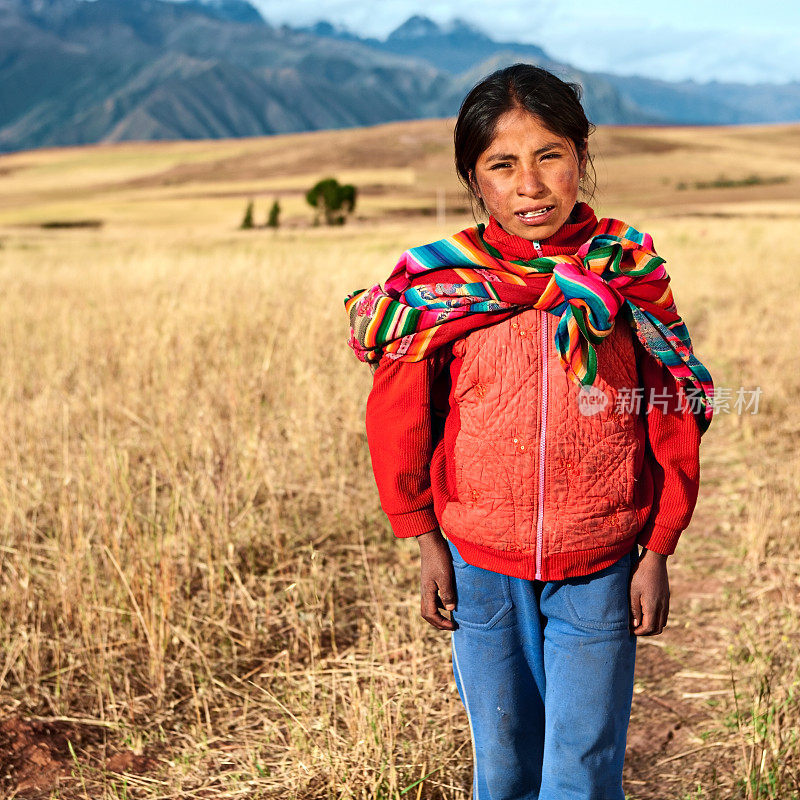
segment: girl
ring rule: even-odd
[[[397,537],[416,537],[421,551],[421,616],[438,629],[452,631],[453,674],[473,732],[474,800],[623,800],[622,772],[633,685],[636,636],[660,634],[667,622],[669,595],[666,561],[691,517],[697,496],[699,441],[711,418],[712,379],[692,353],[690,337],[674,307],[667,274],[649,236],[615,219],[598,220],[590,206],[576,199],[590,163],[587,139],[592,129],[579,102],[579,88],[535,66],[518,64],[491,74],[474,87],[462,104],[455,128],[455,159],[459,175],[488,218],[488,223],[405,253],[386,284],[348,297],[352,346],[361,359],[376,366],[366,421],[374,472],[383,508]]]

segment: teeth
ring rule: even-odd
[[[550,211],[553,207],[548,207],[536,212],[528,212],[520,214],[521,217],[529,219],[541,216]]]

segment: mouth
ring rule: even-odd
[[[538,222],[546,218],[556,207],[551,205],[535,209],[517,212],[516,211],[515,216],[524,222],[529,223],[534,222]]]

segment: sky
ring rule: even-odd
[[[325,19],[360,34],[382,38],[413,14],[426,15],[441,25],[457,17],[472,23],[496,40],[538,44],[553,57],[583,69],[676,80],[762,82],[780,83],[800,79],[800,4],[791,0],[663,0],[659,4],[619,0],[525,0],[505,0],[495,5],[482,0],[377,0],[368,2],[349,0],[251,0],[270,23],[301,26]]]

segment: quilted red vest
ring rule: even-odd
[[[581,390],[565,373],[552,342],[557,318],[533,308],[503,322],[473,332],[454,343],[451,367],[450,409],[443,436],[434,453],[431,468],[436,515],[443,530],[469,562],[470,554],[488,568],[531,579],[554,580],[588,572],[612,562],[631,549],[648,511],[636,511],[635,492],[648,490],[636,483],[642,471],[646,434],[640,413],[618,402],[619,392],[639,386],[631,328],[620,318],[611,335],[597,347],[598,371],[594,388]]]

